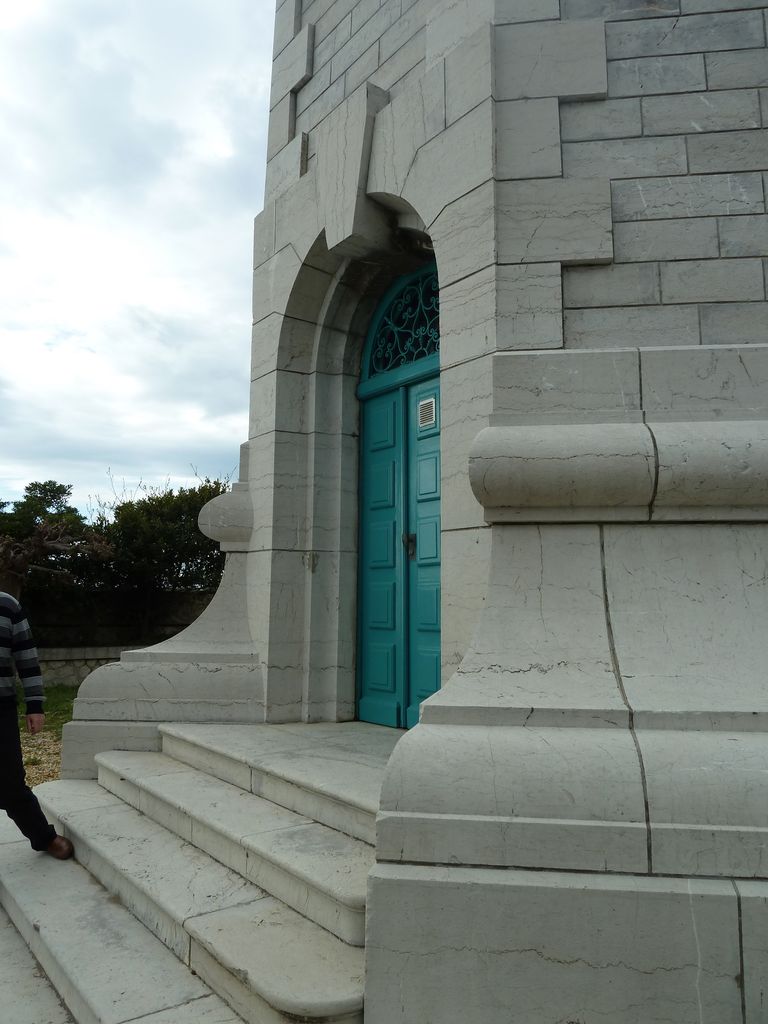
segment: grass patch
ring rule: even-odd
[[[43,733],[49,733],[60,741],[63,726],[72,719],[72,706],[77,693],[77,688],[63,685],[50,685],[45,687],[45,700],[44,704],[45,722]],[[26,714],[22,697],[19,703],[19,723],[22,734],[26,732],[25,718]]]

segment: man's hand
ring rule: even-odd
[[[43,729],[45,720],[45,715],[41,713],[40,713],[26,715],[26,724],[27,730],[32,736],[38,733]]]

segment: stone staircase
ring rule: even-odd
[[[25,943],[4,912],[0,908],[0,1004],[2,1008],[2,1019],[13,1024],[72,1024],[72,1018],[44,976]]]
[[[97,755],[98,781],[61,780],[35,789],[48,817],[75,843],[77,862],[59,863],[32,853],[10,823],[0,826],[0,901],[79,1024],[287,1024],[295,1021],[362,1023],[366,880],[374,858],[375,818],[384,768],[400,732],[359,723],[269,726],[163,725],[161,753],[113,752]]]

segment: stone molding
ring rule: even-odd
[[[653,498],[656,473],[652,436],[643,424],[603,424],[598,423],[525,426],[493,426],[481,431],[473,443],[469,461],[469,476],[474,495],[484,508],[486,522],[593,521],[597,518],[624,519],[631,521],[647,519],[649,506]]]
[[[253,502],[247,484],[239,482],[233,484],[231,490],[211,500],[202,508],[198,517],[198,525],[202,533],[220,544],[223,551],[246,551],[253,531],[254,519]]]
[[[473,493],[484,509],[486,523],[533,522],[724,520],[768,520],[768,420],[739,420],[711,422],[575,423],[504,426],[491,426],[478,433],[469,458],[469,474]]]
[[[394,862],[640,873],[648,872],[648,849],[642,781],[632,736],[626,728],[550,727],[500,728],[496,726],[439,725],[423,723],[413,741],[408,733],[396,747],[387,773],[377,824],[377,860]],[[445,787],[446,776],[456,784]]]
[[[405,738],[395,751],[377,822],[377,857],[380,862],[447,864],[640,874],[768,878],[768,820],[762,800],[764,732],[736,728],[687,730],[682,720],[679,729],[635,729],[611,725],[594,712],[590,724],[575,719],[569,726],[536,724],[536,712],[525,708],[531,724],[523,728],[423,722],[416,751]],[[709,764],[719,765],[717,794],[713,793],[707,776]],[[435,781],[436,769],[462,784],[450,788]]]

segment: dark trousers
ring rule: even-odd
[[[34,794],[26,784],[16,707],[12,705],[0,706],[0,806],[15,823],[24,836],[28,838],[33,850],[44,851],[56,835],[55,830],[47,821]]]

